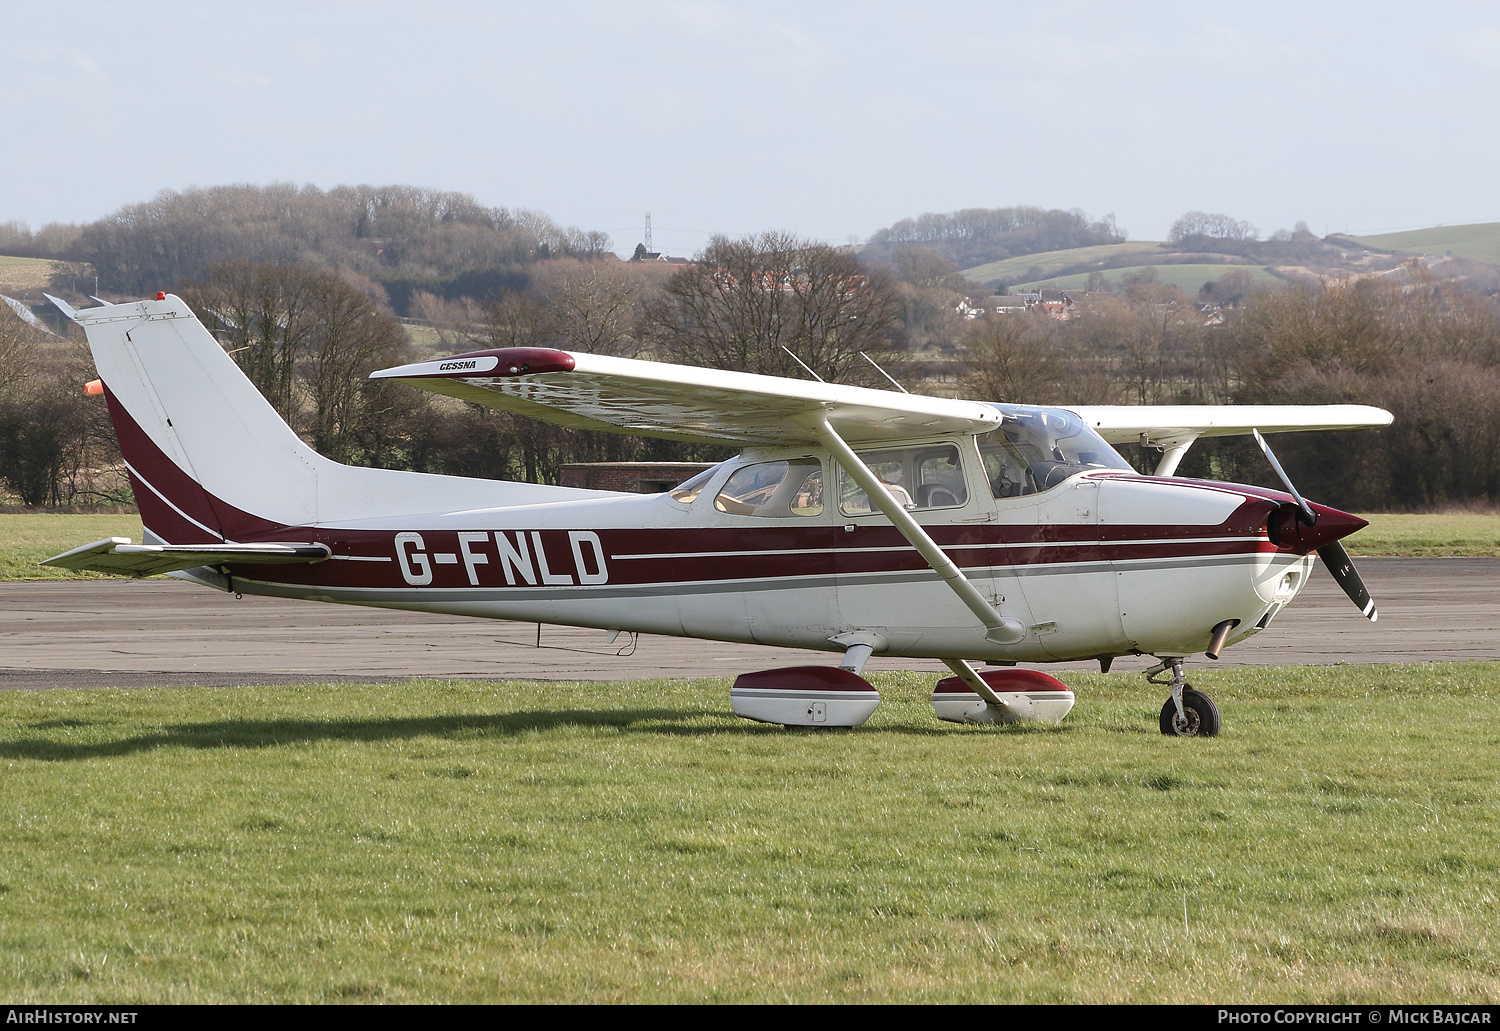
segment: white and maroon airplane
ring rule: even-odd
[[[1339,540],[1366,524],[1355,516],[1303,501],[1278,467],[1289,492],[1171,477],[1182,455],[1199,436],[1389,425],[1390,413],[1364,406],[1039,407],[967,401],[539,348],[486,350],[374,372],[424,389],[573,427],[741,445],[742,453],[663,494],[643,495],[350,467],[318,455],[285,424],[178,296],[64,312],[85,328],[144,524],[145,541],[101,540],[47,560],[47,565],[139,576],[166,573],[223,591],[841,652],[842,663],[745,674],[730,693],[738,715],[791,726],[858,726],[873,712],[880,696],[859,674],[871,654],[939,658],[956,674],[935,686],[935,714],[958,722],[1059,721],[1073,705],[1073,693],[1057,679],[1015,664],[1150,654],[1161,660],[1146,675],[1172,688],[1160,719],[1164,734],[1217,734],[1221,720],[1213,702],[1183,679],[1183,658],[1200,650],[1209,656],[1264,629],[1306,584],[1315,551],[1370,620],[1376,611]],[[1134,440],[1164,448],[1155,476],[1137,475],[1109,444]]]

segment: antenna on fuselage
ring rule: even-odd
[[[860,350],[859,354],[899,390],[904,393],[910,393],[902,385],[877,363],[864,352]]]
[[[819,382],[826,382],[823,378],[816,373],[793,352],[783,344],[782,349],[800,366],[810,375]]]

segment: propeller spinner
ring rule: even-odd
[[[1337,538],[1316,546],[1317,554],[1337,583],[1367,618],[1373,622],[1379,618],[1376,606],[1345,548]],[[1308,527],[1316,527],[1319,515],[1300,494],[1258,430],[1252,430],[1252,434],[1274,470],[1298,505],[1298,519]],[[1323,534],[1312,534],[1315,539]]]

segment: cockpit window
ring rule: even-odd
[[[1036,493],[1050,489],[1077,473],[1093,469],[1117,469],[1129,471],[1130,467],[1119,454],[1072,413],[1061,410],[1002,405],[995,405],[1003,415],[1002,427],[980,440],[980,452],[994,497],[1003,498]]]
[[[823,480],[821,462],[813,457],[756,464],[741,468],[732,475],[714,500],[715,508],[724,513],[769,518],[807,517],[821,515],[823,510]]]

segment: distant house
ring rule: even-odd
[[[1073,317],[1075,307],[1075,303],[1067,293],[1060,291],[1041,291],[1038,295],[1038,304],[1045,313],[1055,319],[1067,321]]]
[[[644,244],[639,244],[629,261],[634,262],[657,262],[672,265],[686,265],[692,263],[690,258],[669,256],[663,252],[652,252],[646,250]]]
[[[987,308],[997,314],[1006,315],[1015,312],[1031,312],[1035,314],[1045,314],[1055,319],[1065,321],[1075,317],[1075,303],[1065,291],[1044,290],[1014,295],[996,295],[986,299]]]

